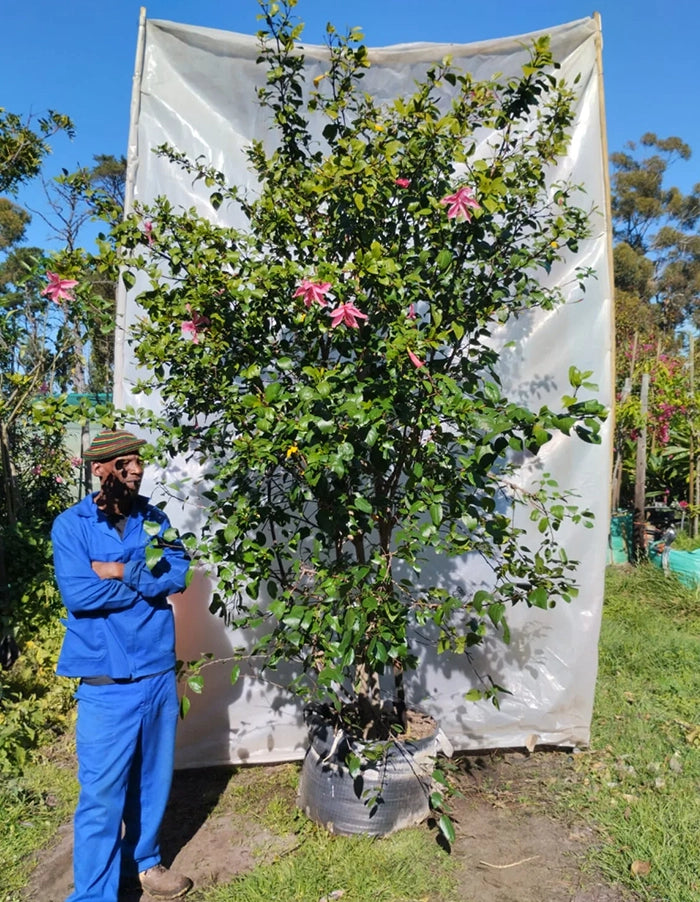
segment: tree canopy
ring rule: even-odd
[[[613,235],[616,243],[614,260],[618,310],[622,315],[618,324],[618,338],[624,343],[634,331],[660,331],[669,337],[684,324],[700,325],[700,237],[697,226],[700,215],[700,182],[688,194],[667,183],[670,167],[679,160],[686,161],[691,157],[691,148],[679,137],[661,138],[652,133],[645,133],[637,144],[629,141],[624,151],[611,154]]]

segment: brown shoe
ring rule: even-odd
[[[180,898],[190,891],[194,882],[188,877],[174,873],[161,864],[157,864],[139,874],[139,880],[142,888],[150,895],[158,899],[168,900]]]

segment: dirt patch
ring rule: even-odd
[[[592,827],[553,814],[552,796],[554,784],[568,778],[573,771],[573,756],[560,752],[500,753],[490,756],[465,756],[460,759],[460,774],[457,781],[463,797],[454,804],[457,837],[452,852],[460,864],[460,899],[471,902],[627,902],[635,898],[620,888],[610,886],[586,864],[587,853],[600,839]]]
[[[572,757],[563,752],[537,752],[533,754],[501,753],[488,756],[469,755],[460,757],[457,782],[462,795],[452,802],[457,838],[451,851],[458,866],[459,889],[455,898],[463,902],[628,902],[635,897],[608,885],[586,866],[585,855],[598,839],[592,828],[554,816],[547,802],[555,785],[573,771]],[[298,840],[292,835],[278,836],[255,814],[267,806],[260,801],[266,786],[289,812],[294,808],[296,765],[242,769],[214,768],[177,772],[161,836],[164,863],[193,878],[196,888],[188,898],[196,902],[203,888],[223,883],[293,848]],[[59,830],[54,846],[41,853],[24,897],[32,902],[64,902],[72,887],[72,831],[67,824]],[[120,902],[148,902],[149,896],[133,891],[120,895]],[[436,842],[436,833],[426,825],[426,842]]]

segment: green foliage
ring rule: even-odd
[[[58,184],[67,207],[61,212],[66,226],[66,250],[49,258],[39,249],[19,245],[30,215],[7,199],[0,199],[0,366],[0,640],[15,634],[19,638],[57,614],[52,605],[37,617],[37,608],[42,592],[32,596],[31,587],[45,587],[51,576],[47,538],[53,517],[76,497],[80,461],[70,460],[64,446],[66,424],[73,420],[94,419],[97,411],[88,404],[77,407],[68,403],[68,390],[84,392],[87,387],[86,373],[88,353],[98,361],[92,372],[103,378],[107,372],[98,354],[111,346],[114,299],[86,265],[86,255],[76,249],[74,225],[81,223],[76,211],[80,197],[92,199],[94,208],[117,184],[118,161],[102,156],[94,170],[59,176]],[[15,115],[0,112],[0,190],[13,190],[39,172],[44,156],[50,151],[48,139],[61,129],[72,135],[71,121],[55,112],[37,123],[36,132]],[[104,381],[97,387],[105,391]]]
[[[62,606],[54,581],[49,533],[53,517],[71,502],[71,487],[76,471],[67,458],[62,443],[62,434],[55,423],[48,429],[41,429],[21,418],[10,434],[2,432],[3,443],[7,439],[9,453],[3,455],[0,471],[6,488],[0,498],[0,638],[22,647],[25,641],[36,640],[46,626],[57,623]],[[5,693],[2,704],[6,718],[12,717],[8,708],[16,702],[21,707],[23,697]],[[20,719],[25,716],[19,710],[17,715]]]
[[[31,218],[25,210],[14,203],[7,198],[0,197],[0,250],[4,250],[8,247],[19,242],[23,238],[26,227]]]
[[[68,116],[50,110],[47,115],[38,119],[34,129],[30,120],[24,121],[19,116],[0,107],[0,192],[14,191],[22,184],[38,174],[45,156],[50,152],[49,139],[59,132],[64,132],[69,136],[73,136],[73,126]]]
[[[162,453],[193,455],[205,464],[210,504],[198,553],[218,579],[212,607],[236,627],[255,630],[254,648],[272,669],[284,660],[300,664],[295,689],[327,698],[338,706],[357,697],[370,721],[377,713],[378,677],[415,667],[417,658],[408,638],[412,624],[431,631],[439,650],[469,651],[494,628],[507,638],[507,610],[516,603],[545,608],[573,597],[574,564],[558,546],[556,532],[564,518],[587,519],[546,474],[532,491],[519,487],[513,456],[533,455],[557,433],[596,443],[604,410],[588,395],[590,374],[571,368],[572,389],[559,410],[526,408],[504,395],[497,372],[498,351],[489,339],[492,329],[531,308],[554,309],[563,295],[542,278],[588,234],[588,218],[573,184],[547,185],[548,169],[566,151],[574,94],[558,77],[546,37],[537,40],[520,78],[478,83],[445,60],[430,68],[413,93],[380,107],[361,88],[369,56],[358,31],[343,37],[328,26],[328,70],[311,85],[305,84],[305,62],[290,4],[263,4],[260,58],[268,77],[258,96],[276,131],[275,150],[255,141],[248,154],[261,191],[255,199],[244,195],[202,160],[191,161],[170,147],[160,152],[209,189],[212,206],[237,206],[247,222],[244,229],[227,228],[160,198],[117,229],[120,255],[104,255],[105,269],[124,262],[127,288],[143,270],[150,286],[137,297],[144,313],[133,329],[135,355],[147,374],[136,391],[158,392],[160,410],[147,423],[163,435]],[[461,585],[431,585],[421,574],[426,557],[470,554],[486,558],[493,569],[494,587],[474,594]],[[475,154],[484,129],[493,135],[487,159]],[[529,510],[540,541],[522,541]]]
[[[3,530],[3,540],[5,545],[7,586],[12,605],[2,613],[9,616],[9,623],[13,626],[19,641],[34,639],[45,625],[58,618],[62,610],[61,600],[53,580],[52,552],[49,537],[50,521],[37,519],[19,523],[12,529]]]
[[[37,751],[64,733],[72,721],[74,684],[55,675],[55,667],[63,631],[56,617],[52,623],[33,633],[33,637],[24,641],[20,638],[20,656],[9,671],[0,671],[0,774],[11,775],[23,772],[34,759]],[[57,603],[55,588],[51,584],[41,587],[55,609]]]
[[[656,342],[635,343],[626,349],[632,384],[639,387],[643,374],[650,376],[646,416],[642,410],[640,396],[634,392],[619,400],[616,413],[617,444],[621,455],[623,476],[621,498],[622,506],[633,505],[634,493],[637,439],[645,428],[647,435],[647,494],[649,498],[668,503],[686,503],[691,496],[689,481],[691,448],[700,440],[700,406],[697,394],[691,384],[687,357],[679,353],[661,353],[660,347]]]

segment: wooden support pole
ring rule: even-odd
[[[634,545],[635,553],[635,559],[639,560],[646,555],[646,522],[645,511],[646,489],[647,441],[647,424],[650,376],[646,372],[642,377],[640,393],[640,407],[642,426],[637,441],[635,479],[635,493],[634,497],[635,515]]]
[[[698,495],[698,470],[696,457],[697,449],[694,432],[694,425],[691,426],[689,445],[688,500],[691,508],[696,510]],[[689,380],[689,391],[691,398],[694,398],[695,391],[694,336],[692,332],[688,334]],[[690,521],[690,531],[693,538],[698,536],[698,516],[697,511]]]
[[[622,470],[623,448],[620,446],[616,448],[613,470],[612,487],[612,496],[611,509],[613,513],[619,508],[620,500],[622,477]],[[632,384],[629,376],[625,381],[620,400],[620,404],[624,403],[631,393]]]

